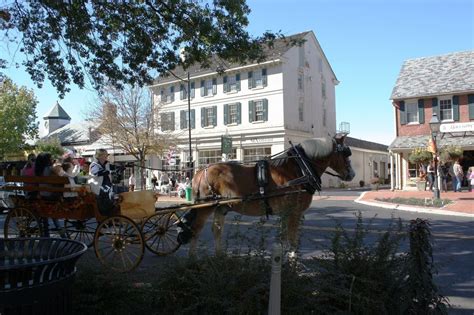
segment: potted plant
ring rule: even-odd
[[[411,153],[408,159],[412,163],[416,165],[417,169],[422,170],[423,166],[430,162],[433,158],[433,154],[430,152],[425,148],[415,148]],[[418,173],[418,177],[416,181],[416,185],[418,190],[422,191],[426,190],[426,173],[421,171]]]
[[[460,146],[450,145],[443,148],[440,153],[440,159],[445,162],[452,161],[456,160],[463,156],[463,150]]]

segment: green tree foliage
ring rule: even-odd
[[[5,154],[15,153],[27,147],[26,142],[29,139],[34,139],[37,135],[38,127],[35,122],[36,118],[36,109],[37,101],[32,91],[24,87],[19,87],[9,79],[4,79],[0,85],[0,158],[4,158]]]
[[[18,42],[21,51],[26,54],[27,58],[24,64],[33,81],[41,86],[47,76],[62,95],[70,89],[68,87],[72,82],[83,88],[86,75],[90,78],[95,87],[99,89],[110,84],[119,88],[127,84],[142,86],[151,82],[159,74],[164,74],[180,65],[186,68],[195,63],[208,68],[216,58],[234,63],[243,63],[248,60],[259,61],[264,59],[263,42],[272,45],[274,39],[282,35],[268,32],[258,37],[253,37],[247,32],[249,8],[244,0],[194,1],[182,0],[128,1],[100,1],[96,0],[82,1],[69,1],[33,1],[25,2],[15,1],[4,6],[0,19],[5,24],[1,28],[8,36],[10,40]],[[186,61],[180,61],[180,49],[186,53]]]
[[[63,146],[62,148],[60,140],[56,137],[50,137],[52,138],[43,139],[38,141],[35,146],[38,153],[45,152],[46,152],[50,153],[53,158],[57,158],[62,156],[65,152]]]

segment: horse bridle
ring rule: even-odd
[[[334,150],[337,154],[342,154],[346,159],[350,156],[352,155],[350,147],[347,146],[343,144],[339,144],[334,140],[335,147]],[[325,171],[325,173],[332,176],[337,177],[343,180],[344,180],[339,174],[335,174],[329,171]]]

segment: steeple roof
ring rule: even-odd
[[[44,120],[51,119],[62,119],[71,120],[71,118],[66,112],[59,104],[57,101],[56,103],[51,109],[48,114],[47,113],[44,117],[43,116]]]

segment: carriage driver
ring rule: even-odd
[[[89,171],[89,175],[91,176],[88,181],[91,187],[91,191],[97,196],[98,206],[102,214],[106,215],[113,210],[113,199],[112,178],[110,169],[110,165],[108,161],[108,152],[104,149],[97,149],[95,155],[95,160],[90,164]]]

